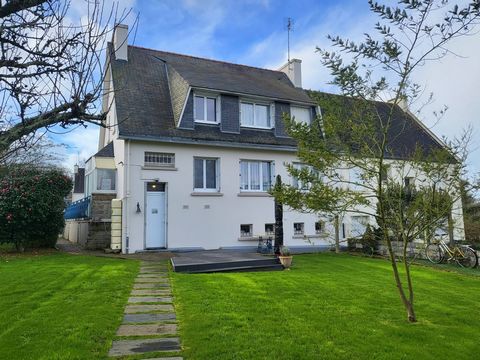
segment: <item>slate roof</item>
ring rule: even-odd
[[[78,168],[78,172],[75,174],[74,175],[74,186],[73,193],[84,193],[85,172],[85,168]]]
[[[97,157],[109,157],[113,158],[114,156],[114,146],[113,141],[111,142],[105,146],[94,155],[92,156]]]
[[[172,68],[192,87],[200,87],[222,91],[270,97],[288,102],[296,102],[315,105],[304,90],[294,87],[284,72],[263,69],[153,50],[132,46],[128,46],[128,61],[115,60],[111,54],[112,73],[115,92],[117,116],[119,120],[119,136],[126,138],[165,139],[171,140],[212,141],[241,144],[243,143],[287,146],[291,147],[295,145],[292,139],[276,137],[273,131],[261,131],[241,129],[240,134],[232,134],[221,132],[218,126],[196,125],[194,130],[178,129],[175,124],[168,78],[168,67]]]

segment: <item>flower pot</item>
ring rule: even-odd
[[[279,256],[280,263],[282,264],[285,269],[289,269],[291,267],[293,256]]]

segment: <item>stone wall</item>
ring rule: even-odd
[[[116,194],[98,194],[94,193],[91,200],[90,217],[92,221],[105,221],[111,219],[111,202],[116,196]]]

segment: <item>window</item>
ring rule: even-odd
[[[293,225],[294,231],[294,235],[303,235],[304,233],[304,224],[303,222],[301,223],[294,223]]]
[[[295,122],[299,123],[303,123],[309,125],[311,124],[312,117],[312,113],[311,108],[292,106],[290,108],[290,114],[292,118],[295,118]]]
[[[171,153],[148,152],[145,152],[144,157],[144,165],[146,166],[161,167],[174,167],[175,165],[175,154]]]
[[[363,236],[369,223],[369,216],[352,216],[351,219],[351,236],[356,237],[358,237]]]
[[[219,191],[218,170],[218,159],[212,158],[194,158],[194,191]]]
[[[241,237],[251,237],[253,233],[252,229],[253,227],[253,225],[251,224],[244,224],[240,225],[240,231]]]
[[[240,122],[242,126],[256,127],[263,128],[271,128],[270,111],[270,105],[264,104],[260,104],[248,102],[241,102],[240,113]]]
[[[254,191],[265,192],[271,189],[273,173],[272,168],[272,163],[264,161],[246,161],[242,160],[240,163],[240,187],[241,191]]]
[[[365,188],[361,185],[364,184],[365,180],[362,172],[363,171],[358,168],[351,168],[349,174],[350,178],[349,179],[349,188],[350,188],[357,191],[363,189],[361,188]]]
[[[319,222],[315,222],[315,233],[317,234],[321,234],[325,232],[325,223],[322,221],[317,221]]]
[[[311,185],[310,183],[305,183],[297,178],[293,176],[293,183],[292,185],[298,189],[302,190],[306,190],[310,189]],[[319,177],[318,173],[312,166],[300,163],[293,163],[293,167],[298,170],[302,170],[305,169],[309,171],[310,172],[314,172],[315,176]]]
[[[97,189],[95,190],[106,191],[114,191],[115,189],[115,185],[116,171],[113,169],[96,169],[97,175]]]
[[[212,97],[196,95],[194,97],[194,117],[195,121],[204,122],[217,123],[217,101],[216,97]]]
[[[404,185],[407,189],[408,188],[412,186],[414,186],[414,178],[412,177],[405,177],[404,180]]]
[[[267,224],[265,224],[265,235],[274,235],[275,231],[275,224],[271,223]]]

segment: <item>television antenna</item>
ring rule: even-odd
[[[288,63],[290,63],[290,32],[292,32],[293,31],[294,21],[291,17],[288,17],[286,20],[286,24],[285,24],[287,32],[287,49]]]

